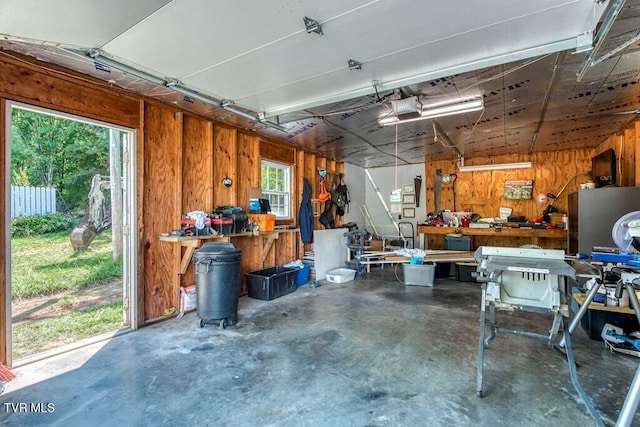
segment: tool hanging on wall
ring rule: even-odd
[[[441,170],[439,169],[435,171],[434,184],[434,214],[440,212],[440,201],[441,195],[442,177]]]
[[[417,175],[414,179],[415,202],[416,207],[420,207],[420,198],[422,181],[422,177],[421,175]]]
[[[550,222],[550,214],[554,213],[559,211],[553,206],[554,204],[562,194],[567,187],[573,180],[579,176],[584,175],[591,175],[591,172],[579,172],[574,175],[566,181],[566,182],[557,194],[550,193],[546,193],[547,199],[551,199],[551,203],[545,208],[540,217],[535,218],[534,222]]]
[[[434,188],[435,204],[435,213],[440,212],[440,204],[442,185],[453,184],[453,211],[456,211],[455,194],[455,182],[457,178],[457,174],[442,174],[442,170],[437,169],[435,174],[435,178],[434,180],[435,184]]]

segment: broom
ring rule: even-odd
[[[0,364],[0,381],[4,382],[8,382],[14,379],[16,375],[12,372],[10,368],[5,365]]]

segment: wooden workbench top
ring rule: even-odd
[[[255,235],[251,232],[243,232],[241,233],[235,233],[211,235],[193,236],[164,236],[162,235],[158,238],[162,241],[169,242],[184,242],[195,241],[212,240],[227,239],[235,237],[250,237]],[[276,229],[272,231],[260,231],[258,235],[264,237],[274,233],[282,233],[297,232],[300,230],[296,228],[297,229]]]
[[[625,314],[633,314],[636,312],[630,307],[626,307],[606,306],[602,304],[594,303],[589,304],[589,309],[603,311]],[[577,293],[572,296],[581,307],[584,303],[586,298],[586,294],[582,293]]]
[[[518,228],[498,227],[482,228],[460,227],[462,228],[418,225],[418,233],[427,234],[439,234],[444,235],[454,233],[459,233],[463,235],[474,236],[493,236],[500,235],[504,236],[523,237],[551,238],[562,239],[566,239],[567,235],[567,231],[560,228],[541,229],[535,228],[528,228],[522,227]]]

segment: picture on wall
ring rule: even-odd
[[[505,182],[504,195],[504,199],[513,200],[528,199],[532,199],[533,187],[533,180],[509,180]]]
[[[408,185],[403,185],[402,190],[403,193],[411,194],[414,193],[414,186],[410,184]]]
[[[415,195],[413,194],[403,194],[402,201],[403,204],[415,204]]]
[[[408,218],[414,218],[415,216],[415,209],[413,208],[403,208],[403,217]]]

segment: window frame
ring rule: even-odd
[[[269,200],[272,209],[272,213],[276,214],[276,219],[284,220],[288,220],[292,219],[292,184],[293,166],[288,164],[277,162],[271,160],[261,159],[261,170],[260,182],[261,196]],[[279,169],[284,171],[285,175],[284,177],[285,191],[270,190],[263,187],[263,167]],[[267,196],[284,196],[284,210],[286,211],[286,215],[281,215],[274,212],[274,207],[279,207],[283,205],[279,203],[273,203],[271,197]]]

